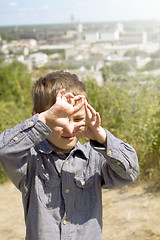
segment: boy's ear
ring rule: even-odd
[[[33,116],[37,113],[35,111],[32,111],[32,116]]]

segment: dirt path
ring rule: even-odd
[[[24,239],[25,233],[25,229],[23,217],[23,210],[22,206],[21,195],[20,193],[15,187],[12,183],[5,183],[7,184],[0,185],[0,239],[3,240],[20,240]]]
[[[160,240],[160,193],[153,193],[147,192],[143,186],[139,185],[140,186],[135,186],[125,187],[121,189],[111,190],[103,190],[103,220],[104,224],[103,231],[103,240]],[[24,222],[23,217],[23,210],[21,200],[21,196],[17,189],[10,183],[6,183],[8,184],[0,185],[0,240],[24,240],[25,230]]]
[[[126,187],[116,190],[104,190],[103,199],[103,210],[104,219],[103,240],[160,240],[160,193],[154,193],[147,192],[143,185]]]

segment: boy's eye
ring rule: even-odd
[[[74,121],[77,122],[83,121],[85,118],[75,118]]]

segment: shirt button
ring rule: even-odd
[[[83,181],[82,184],[83,187],[85,185],[85,181]]]
[[[70,191],[69,189],[66,189],[65,192],[66,193],[68,194]]]
[[[116,164],[119,166],[121,164],[118,160]]]
[[[112,153],[112,151],[110,149],[108,152],[108,155],[111,155]]]
[[[18,137],[14,137],[13,139],[14,141],[18,141]]]
[[[64,219],[63,224],[66,225],[67,223],[66,219],[65,221]]]
[[[33,121],[30,121],[29,124],[31,127],[33,125]]]

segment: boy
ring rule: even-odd
[[[108,188],[119,187],[132,182],[137,178],[139,171],[137,156],[135,150],[128,144],[119,139],[115,138],[110,132],[101,127],[101,122],[100,115],[87,103],[87,95],[85,85],[80,81],[76,75],[68,72],[58,71],[39,79],[34,85],[32,89],[33,105],[33,116],[29,119],[11,129],[6,131],[0,135],[0,161],[5,172],[18,189],[22,192],[26,229],[26,240],[100,240],[102,228],[102,201],[101,190],[102,186]],[[82,136],[89,138],[89,142],[81,145],[78,140]]]

